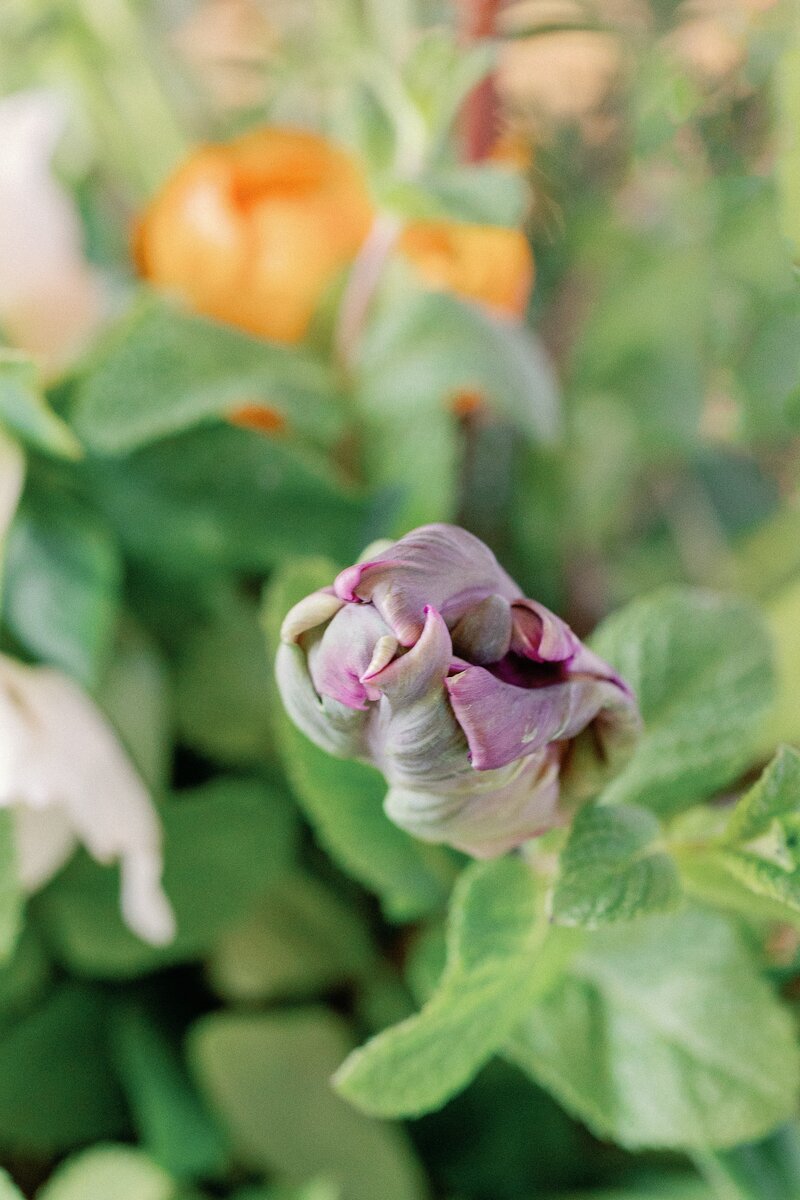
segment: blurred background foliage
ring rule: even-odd
[[[496,1062],[442,1112],[403,1127],[367,1120],[330,1092],[326,1081],[355,1040],[412,1011],[404,968],[426,950],[415,929],[396,925],[439,913],[456,868],[452,858],[371,826],[381,789],[362,767],[348,780],[313,757],[301,778],[286,769],[261,624],[259,590],[274,569],[300,554],[352,562],[366,542],[427,520],[457,520],[487,540],[520,584],[587,633],[608,610],[665,580],[731,588],[766,604],[778,651],[782,694],[762,737],[765,758],[780,739],[800,741],[800,314],[795,260],[800,256],[800,22],[791,4],[772,0],[511,0],[503,5],[390,0],[5,0],[0,7],[0,91],[49,88],[65,100],[64,130],[54,147],[56,176],[78,205],[86,261],[45,332],[5,319],[2,262],[18,235],[2,214],[17,165],[12,142],[0,158],[0,319],[10,345],[45,354],[45,370],[3,372],[0,416],[29,446],[27,489],[5,545],[2,639],[6,651],[63,668],[99,698],[163,806],[167,886],[180,922],[176,943],[155,951],[121,924],[115,876],[81,854],[36,898],[0,982],[0,1146],[18,1186],[47,1200],[423,1200],[526,1200],[593,1195],[606,1200],[794,1200],[800,1193],[800,1133],[795,1127],[704,1164],[702,1180],[680,1157],[634,1156],[594,1139],[509,1063]],[[267,124],[311,129],[348,148],[365,173],[379,219],[369,253],[327,287],[302,338],[266,343],[179,306],[141,282],[141,216],[191,149]],[[448,287],[431,290],[394,245],[403,222],[457,221],[526,232],[537,276],[522,322],[464,306]],[[32,423],[43,389],[88,451],[72,462],[62,432]],[[796,931],[783,929],[769,960],[794,996],[800,958]],[[80,294],[86,317],[80,354],[60,351],[66,317],[78,316]]]

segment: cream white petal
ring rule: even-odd
[[[97,272],[90,267],[84,254],[82,229],[78,213],[70,195],[53,174],[51,159],[66,125],[66,105],[59,93],[49,89],[33,89],[12,94],[0,100],[0,325],[13,344],[39,356],[50,370],[61,365],[75,352],[100,317],[102,291]]]
[[[0,655],[0,806],[37,811],[40,831],[48,817],[56,824],[47,836],[53,848],[60,837],[63,855],[61,861],[47,846],[30,849],[30,831],[22,821],[18,847],[21,877],[31,886],[40,886],[67,858],[72,847],[64,835],[64,823],[98,862],[121,862],[123,914],[133,930],[151,942],[167,942],[174,933],[174,920],[161,884],[161,828],[149,795],[112,728],[91,699],[65,675],[48,668],[27,666]]]

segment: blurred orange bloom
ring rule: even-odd
[[[499,313],[518,318],[524,314],[534,279],[533,257],[527,240],[520,230],[447,221],[416,221],[405,228],[400,240],[400,249],[428,285],[439,290],[451,291],[464,298],[481,303]]]
[[[324,292],[340,270],[352,260],[370,230],[373,210],[365,177],[348,154],[318,135],[293,129],[264,128],[226,144],[205,146],[190,156],[164,186],[142,218],[137,235],[137,258],[144,277],[183,296],[196,311],[272,340],[293,344],[303,339]]]

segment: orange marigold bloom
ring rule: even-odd
[[[447,221],[415,221],[406,227],[400,239],[400,249],[428,285],[439,290],[451,291],[467,299],[482,303],[500,313],[519,318],[524,313],[533,283],[534,275],[533,257],[527,240],[520,230]]]
[[[316,134],[290,129],[264,127],[224,145],[205,145],[189,157],[166,183],[143,216],[137,234],[137,257],[142,274],[154,283],[179,293],[196,311],[272,340],[293,344],[304,337],[326,287],[353,258],[370,230],[374,212],[366,180],[356,162],[344,151]]]

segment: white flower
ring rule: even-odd
[[[45,884],[64,864],[80,841],[99,863],[121,862],[121,909],[128,926],[144,940],[161,945],[171,940],[175,932],[174,914],[161,886],[162,861],[160,824],[148,793],[106,719],[83,691],[66,676],[51,668],[27,666],[0,654],[0,805],[14,812],[18,873],[24,888],[31,893]]]
[[[80,220],[71,197],[52,174],[51,160],[66,123],[66,107],[60,94],[43,88],[15,93],[0,99],[0,327],[12,345],[41,357],[48,371],[62,366],[77,351],[99,318],[101,298],[99,276],[85,260]]]

